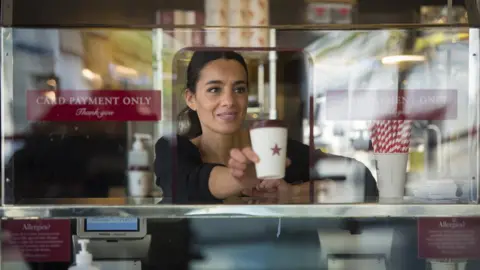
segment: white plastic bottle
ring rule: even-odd
[[[134,135],[135,139],[133,144],[132,149],[129,153],[128,160],[128,184],[129,196],[136,197],[147,197],[151,195],[153,184],[153,174],[151,171],[151,165],[149,152],[146,149],[145,145],[145,141],[147,141],[149,145],[151,141],[151,136],[147,134],[135,133]]]
[[[79,239],[78,241],[79,245],[80,243],[81,249],[77,255],[76,253],[76,260],[75,265],[69,267],[69,270],[99,270],[101,269],[97,267],[92,264],[93,262],[93,255],[88,252],[86,247],[89,242],[89,240],[85,239]]]

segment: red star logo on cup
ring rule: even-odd
[[[272,156],[276,155],[276,154],[280,156],[280,152],[281,148],[280,149],[276,143],[274,148],[271,148],[272,152]]]

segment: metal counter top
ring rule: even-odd
[[[470,204],[328,204],[306,205],[154,205],[60,205],[6,206],[0,208],[0,215],[5,218],[71,218],[101,216],[120,217],[132,216],[154,218],[194,218],[217,217],[252,217],[295,218],[330,218],[349,217],[353,218],[390,217],[465,217],[480,216],[480,205]]]

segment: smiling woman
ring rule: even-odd
[[[186,124],[180,134],[184,135],[189,138],[195,138],[201,135],[203,129],[210,128],[216,122],[207,120],[223,120],[219,124],[233,124],[234,128],[238,129],[245,115],[248,102],[248,76],[246,63],[241,55],[233,52],[203,52],[194,54],[187,69],[187,81],[184,95],[187,106],[179,115],[178,122]],[[236,103],[233,106],[227,105],[227,110],[221,107],[213,113],[214,108],[222,96],[221,89],[226,86],[234,88],[230,102]],[[203,118],[205,127],[202,127],[199,117]],[[206,114],[213,114],[214,118],[207,118]],[[227,77],[227,81],[221,79]]]
[[[286,153],[288,158],[284,179],[272,179],[263,181],[257,178],[254,163],[259,162],[259,156],[252,150],[248,129],[244,129],[248,100],[248,70],[244,58],[238,53],[231,51],[198,51],[193,54],[187,69],[186,84],[182,94],[188,107],[179,114],[179,121],[189,123],[182,133],[172,139],[164,137],[157,141],[155,167],[158,185],[162,187],[166,200],[170,199],[176,203],[220,203],[233,197],[246,196],[266,198],[274,198],[273,202],[311,202],[310,190],[313,185],[316,197],[333,189],[332,181],[316,181],[311,186],[309,180],[326,180],[318,175],[310,175],[310,150],[308,146],[294,140],[288,139]],[[349,166],[345,170],[363,168],[364,175],[359,175],[359,178],[364,178],[365,198],[375,198],[378,194],[375,181],[369,171],[361,163],[342,157],[334,157],[316,150],[314,159],[332,158],[339,159]]]
[[[240,55],[233,52],[202,52],[204,53],[194,55],[187,71],[187,88],[184,93],[188,109],[198,114],[202,134],[213,132],[226,135],[232,134],[238,131],[245,117],[248,102],[247,73],[246,63]]]

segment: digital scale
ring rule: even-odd
[[[94,264],[104,270],[119,270],[126,269],[141,270],[141,260],[147,257],[151,241],[151,235],[147,235],[147,220],[144,218],[128,217],[94,217],[90,218],[81,218],[77,219],[77,234],[72,236],[73,240],[73,249],[76,254],[80,250],[77,239],[89,239],[88,251],[93,255]]]

